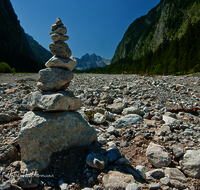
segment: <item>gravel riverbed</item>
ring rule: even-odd
[[[20,154],[20,148],[18,144],[18,136],[20,132],[20,124],[24,114],[28,112],[27,107],[28,98],[30,93],[38,90],[36,84],[38,78],[38,74],[0,74],[0,141],[1,145],[0,152],[0,189],[85,189],[161,189],[165,190],[170,189],[187,189],[196,190],[200,189],[200,119],[199,115],[200,111],[200,78],[198,75],[178,76],[156,76],[122,75],[84,74],[75,74],[68,89],[74,92],[74,95],[81,99],[83,105],[79,111],[89,122],[96,130],[98,134],[98,141],[91,146],[80,148],[76,148],[53,154],[51,159],[51,163],[38,177],[23,178],[19,175],[22,165]],[[87,157],[95,151],[104,156],[109,149],[117,150],[119,155],[115,161],[108,161],[103,169],[91,167],[86,161]],[[136,114],[140,119],[136,123],[132,122]],[[172,112],[171,109],[181,109],[176,112]],[[45,176],[50,175],[54,177],[41,177],[41,175]],[[155,152],[159,149],[159,153]]]

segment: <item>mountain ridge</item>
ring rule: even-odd
[[[87,53],[84,55],[79,59],[80,58],[76,58],[77,62],[77,64],[75,68],[77,70],[86,70],[92,68],[103,67],[110,64],[110,60],[102,58],[102,57],[97,55],[94,53],[90,55]]]

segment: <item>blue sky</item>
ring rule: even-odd
[[[24,28],[25,32],[32,36],[36,41],[44,47],[49,50],[49,45],[52,41],[49,33],[51,30],[51,25],[55,23],[57,17],[60,17],[67,29],[67,34],[70,38],[66,42],[72,51],[72,55],[79,58],[88,52],[90,54],[95,53],[104,58],[110,59],[112,58],[117,47],[129,25],[137,18],[148,13],[148,12],[160,2],[160,0],[32,0],[10,0],[17,15],[21,25]]]

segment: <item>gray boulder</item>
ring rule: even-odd
[[[169,154],[163,146],[155,144],[151,142],[148,147],[146,153],[146,155],[148,159],[154,166],[159,168],[160,167],[164,167],[169,166],[171,162],[171,158]]]
[[[66,59],[59,58],[59,57],[54,56],[47,62],[46,62],[45,66],[48,68],[54,68],[52,67],[61,68],[66,70],[70,70],[72,71],[76,65],[77,63],[76,59],[72,56]]]
[[[21,154],[22,160],[26,163],[29,170],[36,169],[40,171],[46,167],[50,162],[50,157],[53,152],[57,152],[73,147],[89,145],[93,143],[93,141],[97,140],[97,135],[95,129],[89,125],[87,121],[84,120],[80,113],[76,112],[60,112],[56,113],[48,112],[34,112],[30,111],[24,115],[24,117],[21,123],[21,129],[19,137],[19,143],[21,150]]]
[[[115,126],[116,128],[120,128],[128,126],[130,126],[137,123],[138,121],[142,121],[142,117],[136,114],[131,114],[127,115],[117,120],[116,119]]]
[[[184,173],[185,174],[189,176],[189,177],[200,178],[200,149],[198,150],[187,150],[186,152],[179,162],[179,163],[181,166]]]
[[[58,41],[54,43],[50,43],[49,46],[50,51],[55,55],[59,57],[67,59],[67,58],[71,57],[71,51],[67,44],[64,42],[62,41]]]
[[[73,92],[69,91],[50,92],[45,92],[38,91],[31,93],[29,96],[29,100],[27,106],[28,109],[32,111],[36,110],[55,111],[61,111],[78,110],[81,106],[81,100],[77,98],[73,95]]]
[[[56,68],[47,68],[39,71],[39,83],[38,81],[37,86],[40,90],[45,91],[57,91],[62,90],[60,91],[67,89],[67,88],[69,85],[71,80],[73,79],[74,75],[71,71],[67,71],[62,69]]]

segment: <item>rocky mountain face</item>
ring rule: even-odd
[[[75,69],[80,70],[84,70],[92,68],[103,67],[107,65],[110,65],[110,60],[102,58],[103,57],[98,56],[94,53],[90,55],[88,53],[84,55],[79,59],[80,58],[76,58],[77,62],[77,64],[75,68]]]
[[[54,55],[49,51],[47,50],[42,46],[35,40],[34,39],[33,37],[26,33],[25,32],[26,36],[26,37],[33,52],[35,59],[39,62],[45,63],[48,59],[52,57]]]
[[[20,23],[15,13],[11,3],[9,0],[1,0],[0,3],[0,24],[1,22],[0,29],[0,62],[5,62],[9,64],[12,68],[14,67],[16,71],[25,72],[35,72],[44,67],[44,60],[46,61],[53,55],[49,55],[48,51],[37,44],[30,36],[26,35],[23,29],[20,25]],[[41,51],[39,56],[36,51]],[[42,58],[40,55],[43,55]]]
[[[188,24],[189,22],[196,23],[200,18],[199,14],[200,10],[198,9],[199,5],[197,0],[185,1],[181,3],[177,0],[174,1],[170,0],[161,0],[158,5],[148,12],[148,14],[137,19],[129,26],[117,48],[114,56],[112,60],[112,63],[119,59],[124,58],[127,56],[131,56],[135,58],[135,59],[141,57],[144,53],[146,51],[150,50],[155,51],[161,43],[165,40],[173,40],[177,38],[181,38],[187,30]]]
[[[184,1],[174,0],[161,0],[158,5],[148,12],[148,14],[137,19],[129,26],[117,48],[113,57],[111,63],[118,63],[122,64],[124,59],[129,59],[130,62],[134,60],[138,60],[145,56],[145,59],[151,60],[153,54],[160,49],[159,54],[163,56],[158,58],[158,60],[163,61],[166,65],[171,63],[178,64],[179,70],[184,66],[186,72],[193,68],[197,63],[198,58],[196,58],[189,69],[185,66],[180,65],[186,60],[185,65],[189,65],[189,59],[188,61],[183,57],[194,57],[198,52],[197,46],[196,42],[199,41],[199,34],[195,31],[198,31],[200,16],[200,0],[188,0]],[[189,51],[185,49],[180,49],[180,46],[184,46],[189,50],[194,49],[189,55]],[[147,72],[147,68],[145,64],[144,66],[143,72]],[[170,55],[174,56],[172,60],[168,60],[169,56]],[[173,53],[170,48],[178,52]],[[140,60],[140,63],[147,61],[145,60]],[[195,43],[188,43],[193,40]],[[154,67],[156,61],[154,59]],[[163,59],[164,55],[167,57]],[[166,71],[169,72],[167,68]]]

